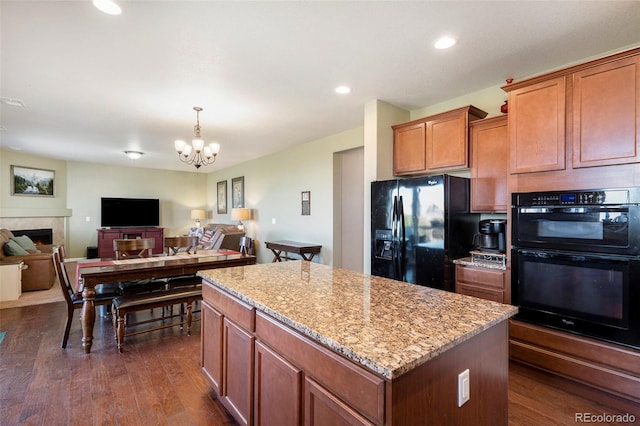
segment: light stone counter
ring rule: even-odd
[[[394,379],[468,339],[516,314],[516,307],[483,300],[462,295],[303,261],[285,262],[200,271],[198,274],[208,282],[336,352],[388,379]]]

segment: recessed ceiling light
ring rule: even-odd
[[[347,94],[351,92],[351,88],[343,85],[344,86],[340,86],[336,87],[335,92],[339,94]]]
[[[453,46],[457,43],[457,41],[454,37],[450,36],[444,36],[440,38],[434,43],[434,47],[437,49],[445,49],[449,48]]]
[[[134,160],[137,159],[141,158],[141,157],[144,153],[139,151],[135,151],[127,150],[129,151],[124,151],[124,152],[129,158]]]
[[[93,0],[94,6],[102,12],[107,14],[114,15],[120,15],[122,12],[120,6],[116,4],[113,0]]]

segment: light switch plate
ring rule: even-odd
[[[470,388],[469,373],[469,369],[467,369],[458,375],[458,407],[460,407],[470,399]]]

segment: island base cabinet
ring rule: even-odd
[[[218,395],[222,395],[222,342],[223,320],[223,315],[206,302],[202,302],[201,315],[202,332],[201,335],[201,346],[202,350],[201,357],[202,370],[209,380],[213,387],[213,389]]]
[[[254,337],[248,332],[244,330],[224,317],[223,322],[223,384],[221,397],[224,404],[240,425],[247,425],[252,424],[253,393]]]
[[[349,406],[319,384],[310,378],[306,378],[305,383],[305,426],[322,426],[326,425],[341,426],[374,425],[359,414]]]
[[[391,424],[396,425],[488,425],[495,426],[508,424],[508,321],[503,321],[456,346],[392,381],[390,395],[386,396],[391,399]],[[470,399],[458,408],[458,375],[469,368]]]
[[[203,287],[203,369],[224,405],[240,425],[398,425],[405,426],[435,424],[478,425],[508,425],[508,338],[507,321],[502,321],[435,356],[426,362],[392,378],[383,377],[336,353],[274,318],[250,307],[238,299],[204,282]],[[470,372],[470,400],[458,408],[458,375],[468,368]]]
[[[301,424],[301,409],[300,405],[302,390],[302,371],[288,362],[261,342],[257,341],[255,345],[255,380],[254,425],[259,426],[268,426],[272,425],[287,426],[297,426]]]

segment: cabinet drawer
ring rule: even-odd
[[[505,276],[505,271],[478,268],[456,265],[456,279],[461,282],[475,284],[481,284],[487,286],[493,287],[497,289],[504,290],[505,286],[504,280]]]
[[[208,302],[214,307],[219,310],[222,314],[236,322],[240,326],[246,330],[251,332],[255,331],[255,309],[232,296],[226,294],[217,289],[213,286],[205,281],[202,287],[203,299]]]
[[[494,302],[504,303],[504,295],[503,291],[491,289],[485,287],[481,287],[472,285],[463,284],[459,282],[456,285],[456,292],[460,294],[471,296],[487,300],[496,301]]]
[[[368,418],[376,424],[384,423],[385,380],[369,372],[314,342],[272,319],[258,312],[256,316],[256,336],[294,365],[304,371],[307,377],[311,377],[320,384]]]

